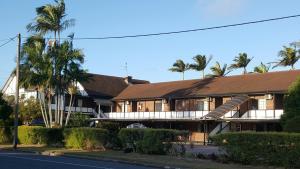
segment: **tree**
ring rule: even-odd
[[[182,73],[182,78],[184,81],[184,74],[188,69],[189,71],[189,65],[188,63],[184,63],[184,61],[180,59],[178,60],[174,63],[172,68],[168,69],[173,72],[178,72]]]
[[[68,89],[68,92],[70,96],[69,106],[68,108],[68,112],[65,123],[65,126],[67,126],[69,121],[70,116],[72,111],[71,110],[73,109],[71,109],[73,106],[73,97],[76,93],[77,95],[78,90],[77,86],[73,85],[70,85]]]
[[[288,93],[285,97],[284,102],[284,113],[281,117],[281,123],[285,131],[296,131],[300,132],[300,108],[300,101],[299,103],[300,97],[300,76],[289,88]]]
[[[73,48],[73,36],[70,37],[70,40],[66,40],[60,43],[60,33],[70,26],[74,25],[74,19],[66,20],[65,5],[64,0],[56,0],[54,5],[50,4],[36,8],[37,17],[34,22],[27,26],[28,30],[38,34],[39,35],[34,35],[27,40],[23,47],[22,72],[24,75],[22,81],[24,85],[37,87],[40,94],[39,98],[40,106],[45,123],[47,127],[51,127],[53,125],[63,126],[64,116],[64,106],[62,106],[64,97],[69,85],[78,81],[82,80],[86,71],[80,68],[84,61],[84,56],[81,50]],[[54,33],[54,41],[49,41],[49,44],[43,37],[44,34]],[[56,106],[53,120],[53,115],[51,102],[54,95],[55,96]]]
[[[65,5],[64,0],[55,0],[55,4],[49,4],[36,8],[36,13],[37,15],[34,22],[27,25],[27,30],[30,31],[39,33],[42,35],[44,35],[48,33],[54,33],[55,41],[58,35],[59,40],[60,38],[60,34],[61,32],[69,27],[74,25],[75,21],[74,19],[64,20],[67,15],[65,12]]]
[[[234,58],[236,59],[232,60],[236,63],[231,64],[229,68],[229,70],[237,69],[242,68],[243,68],[243,74],[246,74],[247,72],[246,68],[250,62],[253,58],[252,56],[252,58],[248,58],[248,55],[245,53],[239,53],[239,55]]]
[[[296,48],[289,47],[283,46],[283,49],[279,51],[278,56],[282,58],[277,62],[273,62],[276,63],[276,65],[272,67],[274,68],[280,66],[285,66],[283,67],[290,66],[291,66],[291,69],[295,69],[294,64],[295,66],[296,62],[300,59],[300,55],[299,57],[298,52],[296,49]]]
[[[259,73],[265,73],[269,72],[270,67],[270,63],[269,65],[266,65],[261,62],[261,64],[260,65],[255,67],[254,70],[254,72]]]
[[[24,125],[25,124],[30,124],[32,121],[33,120],[42,118],[41,109],[40,110],[40,105],[36,99],[34,98],[30,98],[25,100],[20,103],[20,118]]]
[[[9,125],[10,121],[10,117],[13,111],[12,107],[5,101],[7,100],[4,100],[3,95],[4,94],[0,93],[0,127],[6,126]]]
[[[52,117],[51,102],[53,94],[54,82],[55,84],[54,78],[54,74],[52,60],[53,60],[49,52],[52,48],[47,48],[46,40],[42,37],[38,35],[36,35],[28,38],[23,45],[21,56],[20,65],[20,85],[26,88],[30,87],[38,89],[39,96],[38,97],[41,111],[46,127],[51,127],[53,122]]]
[[[219,62],[216,62],[216,64],[210,68],[213,74],[207,75],[210,77],[221,77],[225,76],[229,73],[231,72],[229,70],[228,72],[227,65],[228,64],[224,64],[223,67],[221,66]]]
[[[197,71],[202,71],[202,78],[206,77],[205,76],[205,72],[204,71],[207,66],[212,59],[212,56],[211,56],[207,59],[205,55],[195,55],[197,56],[193,57],[193,59],[195,63],[190,65],[190,68]]]
[[[65,19],[67,15],[65,11],[65,5],[64,0],[55,0],[55,4],[49,4],[36,8],[36,13],[37,15],[34,22],[27,25],[27,30],[35,33],[39,33],[40,35],[44,35],[48,33],[53,33],[54,35],[54,41],[52,44],[53,49],[52,50],[51,54],[53,59],[54,65],[57,66],[57,60],[59,56],[57,51],[56,51],[55,47],[59,46],[60,42],[60,36],[61,32],[69,27],[74,25],[75,21],[76,20],[72,19],[67,20]],[[62,80],[61,77],[61,72],[55,66],[54,68],[54,73],[56,77],[56,78],[53,79],[56,80],[54,88],[55,92],[56,99],[55,120],[54,118],[55,123],[60,123],[60,118],[62,115],[62,110],[59,109],[63,106],[60,106],[61,102],[62,104],[61,97],[61,93],[62,89],[61,84],[60,84]],[[58,37],[58,42],[57,39],[57,35]]]

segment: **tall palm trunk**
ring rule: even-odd
[[[69,103],[68,112],[65,123],[65,126],[69,125],[68,124],[71,112],[71,107],[73,107],[73,94],[71,94]]]

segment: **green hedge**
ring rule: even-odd
[[[80,149],[103,149],[105,144],[106,144],[107,140],[108,133],[107,130],[103,129],[95,128],[69,128],[64,130],[65,145],[67,148]]]
[[[279,166],[283,166],[287,168],[295,168],[300,167],[300,134],[296,133],[268,133],[246,132],[240,133],[226,133],[222,134],[212,137],[212,141],[223,148],[228,154],[229,159],[233,161],[238,162],[245,164],[258,164]]]
[[[181,136],[187,136],[188,132],[184,131],[175,130],[167,129],[121,129],[119,133],[119,137],[121,141],[124,148],[133,148],[135,152],[136,151],[141,153],[152,154],[164,154],[168,153],[172,146],[171,143],[172,142],[178,141],[178,137]]]
[[[0,127],[0,144],[5,144],[12,143],[12,129],[9,127]]]
[[[44,144],[52,146],[61,145],[63,140],[62,129],[58,128],[47,128],[40,126],[19,126],[18,129],[18,139],[20,144]]]
[[[121,142],[118,136],[118,134],[121,128],[120,123],[116,122],[108,122],[102,121],[96,124],[96,128],[106,129],[108,132],[108,137],[107,144],[104,146],[111,149],[118,149],[118,150],[122,147]]]

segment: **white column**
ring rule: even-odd
[[[101,104],[99,102],[98,107],[98,116],[100,119],[101,109]]]

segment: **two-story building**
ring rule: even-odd
[[[143,124],[148,127],[158,127],[179,129],[183,129],[191,131],[191,140],[203,141],[210,135],[228,131],[242,131],[246,130],[263,131],[274,131],[281,130],[279,120],[283,112],[283,104],[284,96],[287,92],[289,87],[300,75],[300,70],[273,72],[261,74],[255,73],[224,77],[189,80],[155,83],[131,85],[126,88],[117,96],[113,98],[115,105],[114,111],[109,113],[105,113],[105,117],[96,119],[100,120],[119,121],[120,123],[127,124],[138,122]]]
[[[134,79],[130,76],[124,78],[122,77],[111,76],[103,75],[88,73],[89,80],[82,82],[78,82],[76,85],[78,89],[78,93],[74,97],[74,102],[71,108],[73,112],[79,112],[83,113],[88,114],[92,117],[101,117],[102,113],[115,111],[114,106],[112,99],[130,85],[148,83],[150,82],[143,80]],[[4,85],[1,91],[5,96],[14,96],[16,87],[16,77],[12,73]],[[33,87],[27,88],[20,87],[19,92],[19,97],[24,100],[31,98],[37,99],[41,95],[38,90]],[[67,112],[69,107],[69,99],[70,97],[66,91],[62,96],[61,103],[63,109]],[[56,110],[56,100],[53,96],[52,103],[52,110]]]

